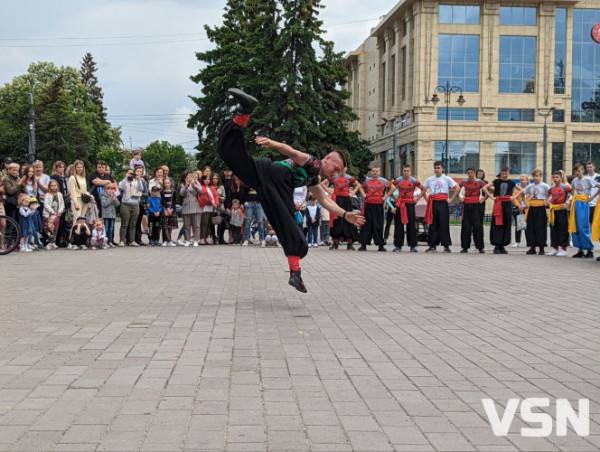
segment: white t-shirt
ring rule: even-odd
[[[596,173],[593,176],[587,175],[586,176],[591,178],[595,183],[599,183],[600,181],[600,174]],[[594,186],[591,190],[590,195],[590,196],[594,196],[600,189]],[[598,201],[598,197],[596,197],[589,203],[591,207],[596,206],[596,205]]]
[[[585,176],[581,179],[576,177],[573,179],[571,184],[572,188],[572,193],[575,195],[584,194],[589,196],[593,187],[595,187],[597,183],[589,176]]]
[[[317,209],[317,205],[315,204],[314,206],[310,205],[307,206],[307,210],[309,211],[310,215],[310,217],[314,219],[316,215]]]
[[[429,188],[432,195],[439,194],[449,194],[449,190],[458,184],[451,178],[443,174],[441,177],[432,176],[427,179],[424,184],[424,187]]]
[[[525,189],[524,193],[531,196],[530,199],[533,200],[545,200],[547,194],[550,187],[547,183],[541,183],[539,184],[529,184]]]
[[[309,189],[305,186],[301,186],[303,187],[298,187],[294,189],[294,203],[297,204],[306,204],[306,198],[308,190]]]

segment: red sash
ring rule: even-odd
[[[402,225],[403,224],[408,224],[408,216],[407,211],[406,204],[414,204],[414,198],[400,198],[397,200],[396,207],[400,208],[401,218]]]
[[[426,223],[431,225],[433,222],[433,212],[432,208],[433,204],[433,201],[444,201],[448,199],[448,194],[434,194],[429,196],[428,201],[426,213],[424,220],[425,222]]]
[[[493,210],[493,214],[495,218],[495,222],[496,226],[501,226],[503,225],[502,202],[509,202],[511,201],[510,196],[497,196],[495,199]]]

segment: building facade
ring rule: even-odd
[[[593,160],[600,168],[600,0],[455,0],[443,1],[421,0],[401,0],[382,20],[358,49],[347,56],[348,87],[352,94],[348,101],[361,118],[349,125],[368,140],[376,163],[387,177],[401,174],[402,163],[410,163],[416,176],[424,177],[432,174],[432,165],[435,160],[443,160],[451,177],[463,177],[468,167],[483,168],[490,180],[504,166],[510,167],[512,177],[546,166],[546,173],[562,168],[570,175],[573,163]]]

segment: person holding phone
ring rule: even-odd
[[[140,177],[135,177],[133,170],[129,169],[126,174],[126,177],[119,183],[119,189],[123,194],[120,212],[121,216],[120,239],[119,247],[123,247],[127,244],[134,247],[140,246],[135,241],[136,223],[139,213],[139,206],[141,197],[143,193],[143,184]]]

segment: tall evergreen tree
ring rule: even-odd
[[[99,115],[102,122],[107,124],[106,115],[106,110],[103,104],[103,94],[102,90],[98,84],[98,80],[96,76],[97,67],[95,62],[91,53],[87,52],[82,59],[80,71],[81,77],[84,86],[88,88],[88,94],[90,101],[99,107]]]
[[[347,130],[346,123],[357,117],[345,103],[350,94],[340,88],[347,80],[343,55],[334,51],[332,42],[323,39],[322,21],[317,17],[322,6],[320,0],[228,0],[223,25],[215,28],[206,27],[207,36],[216,45],[213,50],[196,54],[197,58],[208,65],[190,79],[202,85],[203,97],[192,97],[200,110],[189,119],[188,127],[197,128],[200,140],[198,160],[200,165],[209,164],[215,166],[221,162],[215,150],[219,127],[225,118],[231,115],[231,110],[224,106],[227,88],[237,86],[258,98],[259,103],[247,128],[249,150],[257,156],[276,157],[276,151],[256,149],[249,139],[256,133],[264,134],[321,157],[331,148],[347,148],[351,154],[361,153],[361,166],[368,149],[358,135]],[[316,48],[322,56],[318,58]]]

